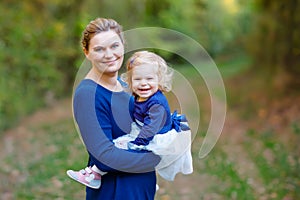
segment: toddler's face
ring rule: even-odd
[[[145,64],[144,64],[137,66],[133,67],[132,72],[132,91],[139,97],[138,99],[139,101],[143,101],[147,99],[155,93],[158,89],[158,74],[157,76],[158,67],[155,65]]]

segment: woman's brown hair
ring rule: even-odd
[[[112,30],[116,32],[120,38],[123,44],[124,44],[124,37],[122,31],[122,26],[118,24],[115,20],[111,19],[101,18],[96,18],[96,19],[91,21],[86,27],[82,34],[81,44],[84,51],[89,51],[89,47],[90,41],[96,34],[106,31]]]

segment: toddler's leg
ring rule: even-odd
[[[98,169],[96,165],[93,165],[91,169],[96,172],[102,176],[106,174],[108,173],[106,172],[104,172],[99,169]]]

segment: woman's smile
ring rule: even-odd
[[[117,58],[113,60],[104,61],[101,63],[107,64],[109,66],[114,65],[120,58],[121,57],[117,57]]]

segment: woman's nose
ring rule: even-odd
[[[113,52],[109,49],[108,48],[105,52],[105,57],[112,57],[113,56]]]

